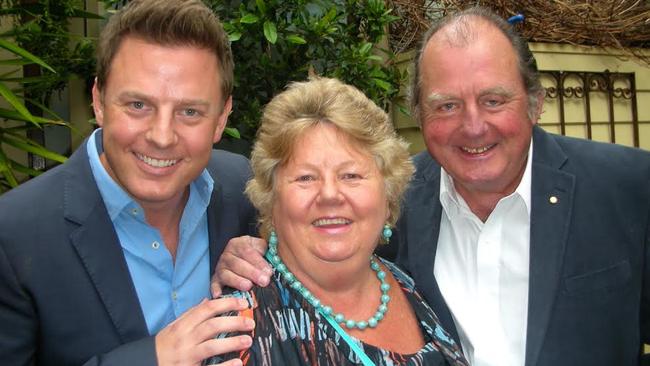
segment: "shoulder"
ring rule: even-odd
[[[69,168],[66,163],[50,170],[37,177],[31,179],[25,182],[0,196],[0,225],[10,216],[14,217],[28,214],[38,214],[43,212],[43,210],[51,206],[60,206],[64,195],[64,183],[70,176]]]
[[[4,207],[16,205],[24,205],[23,209],[27,208],[29,204],[38,204],[39,209],[55,200],[59,197],[66,195],[73,195],[79,192],[65,192],[67,183],[71,182],[75,184],[76,189],[83,189],[95,184],[92,176],[84,142],[70,157],[66,162],[50,169],[38,176],[28,180],[17,187],[5,193],[0,196],[0,207]],[[0,208],[0,212],[4,211]]]
[[[249,160],[245,157],[241,155],[223,150],[217,150],[213,150],[207,167],[209,171],[217,173],[233,173],[250,174],[250,167]]]
[[[645,172],[646,174],[650,173],[650,152],[637,148],[630,147],[612,143],[599,142],[585,139],[563,136],[549,133],[545,133],[548,139],[553,141],[557,144],[567,157],[567,166],[575,170],[588,169],[594,169],[613,174],[621,174],[632,173],[637,174]],[[535,145],[533,149],[538,149]]]
[[[413,156],[412,160],[416,169],[414,176],[414,181],[421,180],[428,180],[433,178],[439,174],[440,166],[431,156],[426,150]]]
[[[213,150],[211,157],[206,168],[213,179],[226,187],[233,187],[239,190],[243,190],[245,184],[251,176],[251,171],[249,161],[247,158],[241,155],[222,150]]]

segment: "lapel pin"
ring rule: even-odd
[[[549,201],[551,204],[555,204],[558,203],[559,200],[558,199],[556,196],[550,196]]]

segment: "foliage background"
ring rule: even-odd
[[[22,177],[39,175],[41,171],[18,161],[6,152],[9,146],[34,156],[56,162],[63,162],[66,158],[45,148],[38,136],[42,136],[43,129],[49,126],[70,126],[49,108],[52,96],[63,89],[74,75],[88,79],[94,70],[94,46],[90,40],[72,34],[67,30],[70,18],[102,18],[97,15],[84,11],[79,0],[2,0],[0,4],[0,23],[4,31],[0,35],[0,45],[5,51],[0,59],[0,64],[3,68],[0,77],[0,94],[4,104],[0,109],[0,193],[18,185]]]
[[[383,108],[390,109],[390,101],[398,92],[400,83],[405,76],[395,67],[394,54],[387,48],[386,35],[389,24],[397,20],[382,0],[313,0],[309,1],[253,0],[236,0],[232,1],[211,1],[210,5],[221,18],[230,37],[235,60],[235,72],[234,109],[229,122],[240,131],[244,139],[251,140],[256,132],[262,107],[291,81],[304,80],[311,74],[334,77],[356,86]]]

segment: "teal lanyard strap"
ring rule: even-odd
[[[336,331],[350,347],[355,354],[359,357],[363,365],[368,366],[376,366],[373,362],[366,354],[358,345],[333,318],[329,315],[324,314],[323,312],[319,310],[320,315],[325,318]]]

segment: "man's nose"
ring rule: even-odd
[[[157,113],[151,122],[147,135],[147,140],[154,144],[159,148],[166,148],[175,144],[178,137],[175,130],[173,114],[169,112],[160,111],[162,112]]]
[[[477,137],[483,134],[487,131],[488,126],[485,120],[485,117],[476,103],[468,103],[463,110],[462,123],[462,128],[466,135],[470,137]]]

